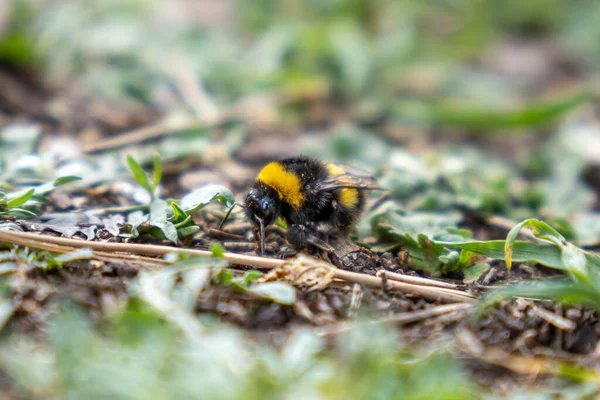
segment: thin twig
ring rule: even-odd
[[[381,276],[379,275],[385,274],[388,279],[396,281],[415,284],[425,286],[430,286],[457,290],[461,289],[459,285],[449,283],[435,280],[428,278],[424,278],[406,275],[396,273],[383,270],[378,271],[376,276]]]
[[[552,325],[560,329],[560,330],[573,331],[577,328],[577,324],[573,321],[547,310],[532,303],[531,306],[536,315]]]
[[[208,230],[207,235],[208,236],[212,238],[219,239],[231,239],[244,240],[245,238],[244,236],[217,229],[212,228]]]
[[[111,253],[99,251],[93,251],[92,253],[94,258],[101,261],[114,262],[112,263],[127,261],[139,263],[156,267],[161,266],[165,263],[163,260],[154,258],[146,257],[133,254],[127,254]],[[89,246],[68,246],[55,244],[47,242],[39,241],[34,242],[29,239],[15,238],[11,238],[5,242],[9,242],[14,244],[60,254],[66,254]],[[2,230],[0,230],[0,240],[2,240]]]
[[[187,249],[157,245],[122,243],[95,242],[12,231],[0,230],[0,242],[14,243],[17,238],[21,245],[34,247],[43,241],[47,243],[83,248],[89,248],[100,251],[120,252],[147,255],[162,256],[171,253],[182,253],[207,257],[212,257],[212,252],[204,250]],[[444,302],[474,302],[476,297],[465,292],[445,288],[433,287],[395,281],[387,281],[388,288],[411,294],[418,295],[430,300]],[[228,252],[223,255],[230,264],[250,266],[261,268],[270,269],[284,266],[287,261],[262,257],[237,254]],[[369,287],[382,288],[382,282],[380,278],[369,275],[337,269],[335,277],[350,282],[359,283]]]
[[[447,303],[450,302],[470,302],[475,301],[476,297],[461,291],[413,284],[395,281],[387,281],[386,287],[390,289],[395,289],[407,293],[418,295],[430,300],[438,301]],[[337,269],[335,277],[350,282],[360,283],[366,286],[378,288],[382,288],[382,282],[380,278],[374,276]]]
[[[27,239],[20,244],[36,248],[35,244],[43,241],[47,243],[69,246],[80,248],[90,248],[94,250],[102,251],[128,253],[144,255],[163,256],[170,253],[182,253],[206,257],[212,257],[212,252],[205,250],[188,249],[158,245],[127,243],[96,242],[29,233],[13,231],[0,230],[0,242],[12,242],[11,238]],[[237,265],[246,265],[269,269],[279,267],[285,264],[284,260],[271,259],[263,257],[242,255],[234,253],[225,253],[225,258],[229,263]]]
[[[116,136],[93,143],[88,144],[83,147],[84,153],[92,153],[114,149],[150,140],[200,127],[207,127],[217,125],[226,121],[228,117],[223,116],[222,118],[208,125],[204,119],[198,118],[193,118],[183,121],[173,121],[161,122],[153,124],[129,131]]]
[[[401,313],[393,315],[377,321],[379,323],[402,323],[407,324],[453,312],[469,310],[473,308],[473,304],[465,303],[451,303],[427,308],[427,309]]]

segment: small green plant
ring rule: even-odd
[[[59,269],[63,267],[65,263],[73,261],[84,260],[88,260],[93,257],[93,253],[91,249],[85,248],[62,254],[55,254],[47,251],[35,250],[25,247],[16,246],[9,251],[1,254],[3,255],[0,259],[0,275],[12,271],[11,266],[15,265],[15,271],[17,263],[23,263],[31,265],[41,270],[48,270]]]
[[[297,297],[295,288],[288,283],[280,282],[267,282],[256,284],[252,283],[262,276],[261,272],[254,270],[247,271],[241,276],[236,277],[231,269],[227,268],[221,268],[216,272],[215,277],[216,282],[223,285],[231,285],[233,289],[239,292],[246,292],[262,298],[268,299],[276,303],[284,305],[293,305],[296,301]]]
[[[19,196],[11,198],[4,192],[0,192],[0,215],[8,215],[13,216],[18,218],[35,217],[36,214],[24,208],[19,207],[27,202],[33,195],[35,189],[30,189],[24,193]]]
[[[524,282],[508,285],[490,293],[482,302],[483,306],[488,306],[501,299],[509,297],[527,297],[557,300],[572,304],[584,304],[592,306],[600,311],[600,257],[593,253],[585,251],[569,242],[556,230],[546,223],[535,219],[528,219],[515,226],[509,233],[506,240],[459,242],[438,242],[437,244],[469,251],[496,259],[504,259],[509,269],[514,261],[538,264],[564,272],[571,279],[558,281],[554,280],[542,280],[531,282]],[[529,228],[540,242],[516,241],[519,233],[523,228]]]
[[[149,215],[146,228],[139,225],[130,231],[137,233],[145,230],[153,236],[160,239],[166,239],[176,243],[179,238],[188,237],[199,231],[199,227],[195,225],[192,219],[192,214],[215,200],[226,205],[234,204],[234,199],[230,190],[220,185],[207,185],[192,192],[182,198],[180,202],[159,198],[156,192],[162,178],[162,166],[160,154],[155,154],[153,161],[152,181],[141,166],[131,155],[127,155],[127,162],[132,173],[137,182],[149,193],[152,201],[149,207]]]
[[[35,218],[41,213],[40,206],[46,202],[45,196],[51,192],[57,187],[81,178],[73,176],[66,176],[33,188],[28,188],[7,193],[0,190],[0,216],[9,216],[22,219]]]
[[[372,231],[385,243],[377,245],[374,249],[380,251],[387,251],[391,249],[400,249],[407,254],[407,262],[414,268],[428,272],[433,275],[440,275],[455,271],[463,271],[473,266],[474,262],[478,261],[481,257],[468,250],[454,250],[437,242],[443,239],[464,240],[472,235],[470,231],[454,228],[460,219],[460,215],[456,213],[415,213],[408,215],[396,208],[392,208],[373,214],[371,221]]]
[[[127,155],[127,163],[136,180],[150,195],[153,200],[156,198],[156,191],[162,179],[162,164],[160,155],[156,153],[153,159],[153,177],[151,182],[148,176],[140,165],[131,155]]]

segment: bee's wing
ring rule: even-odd
[[[319,185],[318,190],[323,191],[331,191],[344,188],[353,188],[367,190],[386,190],[381,187],[373,176],[366,172],[356,168],[344,165],[337,165],[344,170],[344,173],[339,175],[332,175],[320,182]]]

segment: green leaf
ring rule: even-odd
[[[210,184],[193,191],[182,198],[180,204],[181,208],[190,214],[204,207],[215,199],[224,204],[231,204],[235,201],[232,192],[227,188],[221,185],[214,184]]]
[[[101,220],[103,224],[105,229],[112,235],[116,237],[121,233],[121,229],[125,224],[125,219],[123,215],[115,214]]]
[[[53,181],[45,183],[39,186],[33,188],[29,188],[10,193],[6,196],[9,201],[21,197],[33,189],[34,191],[30,199],[33,198],[42,196],[47,194],[54,190],[57,187],[76,180],[80,180],[80,177],[72,176],[64,176],[57,179]]]
[[[13,198],[7,202],[7,207],[10,208],[16,207],[21,205],[28,201],[33,195],[35,191],[36,190],[32,188],[27,191],[21,195],[17,197]]]
[[[131,213],[127,216],[127,221],[128,227],[130,231],[130,236],[133,238],[139,237],[139,232],[138,228],[149,220],[149,216],[143,212],[138,210]]]
[[[90,260],[93,256],[93,250],[88,248],[85,248],[57,256],[53,257],[49,257],[42,261],[38,264],[38,268],[45,270],[60,269],[67,262],[75,261],[80,260]]]
[[[478,263],[464,270],[464,280],[463,278],[464,283],[471,283],[476,281],[485,273],[489,270],[490,266],[488,263]]]
[[[191,217],[181,208],[174,202],[173,201],[170,205],[173,210],[173,215],[170,219],[170,221],[176,224],[178,224],[183,222],[187,220]]]
[[[177,228],[177,230],[179,237],[184,237],[193,235],[198,232],[200,231],[200,227],[195,225],[191,225],[193,226],[188,226],[181,228]]]
[[[279,282],[267,282],[255,286],[248,289],[249,292],[264,298],[269,299],[279,304],[286,305],[293,305],[296,301],[296,289],[287,283]]]
[[[239,292],[244,292],[248,291],[248,285],[246,285],[243,279],[243,277],[233,277],[231,283],[232,288],[236,291]]]
[[[274,224],[279,227],[283,229],[288,229],[288,226],[286,222],[283,218],[279,217],[275,220]]]
[[[34,196],[41,196],[51,192],[57,187],[77,180],[81,180],[81,178],[76,176],[63,176],[65,177],[60,177],[53,181],[54,182],[49,182],[35,188]]]
[[[88,260],[93,257],[93,250],[89,248],[85,248],[68,253],[55,257],[58,262],[62,263],[79,260]]]
[[[220,242],[216,241],[213,241],[210,246],[210,250],[212,253],[214,257],[220,258],[224,258],[225,253],[225,249]]]
[[[430,112],[430,118],[436,123],[440,124],[461,126],[483,131],[493,129],[512,129],[545,124],[561,116],[582,104],[589,102],[591,95],[584,93],[553,101],[534,104],[530,104],[519,110],[507,111],[485,110],[475,106],[437,105],[431,107]]]
[[[164,272],[165,275],[171,275],[194,269],[219,268],[224,268],[229,264],[223,259],[214,257],[194,256],[181,260],[177,259],[182,253],[170,253],[176,256],[177,262],[164,269],[160,270]]]
[[[409,257],[408,262],[414,268],[438,274],[462,269],[471,266],[473,256],[462,252],[451,251],[431,238],[436,236],[449,237],[463,237],[450,233],[447,229],[453,229],[462,217],[459,213],[452,212],[448,213],[428,213],[420,212],[409,215],[400,215],[397,210],[391,209],[377,215],[372,220],[373,230],[379,238],[393,243],[395,248],[400,248],[408,253]]]
[[[18,219],[26,219],[35,218],[38,216],[36,213],[26,209],[18,207],[14,207],[16,208],[11,208],[8,212],[8,214]]]
[[[27,68],[32,68],[39,64],[40,60],[39,48],[35,43],[35,41],[31,35],[27,35],[22,32],[10,32],[12,33],[3,34],[0,38],[0,59],[7,61],[12,64]]]
[[[558,246],[566,240],[557,231],[548,225],[536,219],[528,219],[523,221],[511,229],[508,234],[505,246],[505,260],[508,268],[510,269],[512,262],[512,244],[516,239],[520,231],[524,228],[530,228],[535,236],[543,240],[549,241]]]
[[[586,284],[600,292],[600,257],[592,253],[588,253],[566,241],[562,235],[546,223],[533,219],[528,219],[516,225],[509,233],[507,241],[467,242],[440,242],[436,244],[456,248],[465,249],[491,258],[500,259],[505,258],[508,267],[514,261],[530,262],[561,270],[568,274],[573,281]],[[540,239],[551,244],[516,241],[519,231],[526,227],[531,228],[534,235]]]
[[[132,173],[133,173],[134,177],[138,183],[152,195],[153,194],[153,190],[148,180],[148,178],[145,172],[140,165],[131,155],[127,155],[127,162]]]
[[[156,200],[151,203],[150,208],[150,218],[148,224],[159,229],[164,234],[165,238],[173,242],[173,243],[177,243],[178,233],[175,225],[168,220],[168,212],[170,208],[167,202],[163,200]]]
[[[131,289],[132,293],[154,308],[163,318],[179,328],[189,337],[198,338],[203,328],[202,324],[193,311],[195,303],[187,301],[191,297],[178,295],[186,292],[187,289],[191,289],[193,293],[205,284],[210,275],[210,269],[217,268],[223,269],[226,264],[224,260],[207,257],[193,257],[161,269],[152,271],[142,270],[134,282]],[[193,283],[187,280],[191,275],[196,277]],[[182,285],[177,285],[178,279],[177,274],[182,281]]]
[[[175,223],[174,225],[178,230],[189,226],[191,224],[192,220],[192,216],[190,215],[186,217],[186,219],[178,223]]]
[[[563,267],[560,250],[556,246],[532,242],[518,241],[514,241],[512,248],[512,261],[538,263],[556,269],[563,269]],[[495,240],[493,241],[450,242],[436,242],[437,244],[451,248],[463,249],[495,259],[505,259],[505,240]]]
[[[228,268],[221,268],[217,273],[215,277],[215,278],[217,282],[218,283],[222,285],[230,285],[233,279],[233,272]]]
[[[65,176],[57,178],[54,182],[54,187],[60,186],[74,181],[81,180],[81,177],[75,176]]]
[[[567,242],[565,245],[561,246],[561,256],[562,262],[567,271],[577,280],[587,281],[589,284],[590,278],[590,273],[588,269],[588,261],[585,252],[572,244]]]
[[[248,270],[250,271],[246,271],[243,277],[243,280],[246,285],[249,285],[257,279],[262,276],[262,272],[255,270]]]
[[[401,238],[408,234],[415,236],[419,234],[424,234],[430,237],[434,237],[438,235],[446,234],[449,229],[455,229],[455,227],[462,219],[462,215],[458,212],[416,212],[406,215],[398,210],[391,209],[379,214],[373,217],[372,224],[376,233],[383,236]]]
[[[540,239],[553,243],[560,251],[561,257],[561,268],[568,272],[574,279],[585,280],[590,280],[587,264],[586,253],[582,250],[569,243],[561,234],[545,222],[534,219],[528,219],[515,226],[509,233],[506,241],[505,250],[506,254],[505,259],[509,269],[512,261],[512,244],[516,238],[520,230],[524,228],[530,228],[535,236]]]

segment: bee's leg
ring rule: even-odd
[[[328,223],[324,225],[323,229],[324,229],[327,235],[338,235],[347,236],[352,230],[352,222],[356,219],[353,214],[357,211],[346,207],[342,207],[335,199],[332,203],[332,211]]]
[[[258,255],[261,255],[261,239],[260,228],[258,227],[253,227],[252,230],[255,243],[256,246],[255,250]]]
[[[287,258],[295,256],[299,252],[290,246],[285,246],[281,247],[278,252],[277,257],[282,258]]]
[[[298,250],[305,248],[308,243],[322,250],[329,252],[335,250],[330,245],[318,237],[315,229],[306,225],[296,224],[289,226],[287,234],[287,240],[292,246]]]
[[[310,235],[307,240],[307,242],[320,249],[328,253],[332,253],[335,249],[326,242],[315,235]]]
[[[327,222],[323,222],[319,223],[316,230],[319,235],[321,236],[325,236],[330,235],[333,231],[334,233],[335,229],[334,226]]]
[[[287,240],[291,246],[298,250],[304,249],[307,244],[307,226],[299,224],[289,225],[286,236]]]

